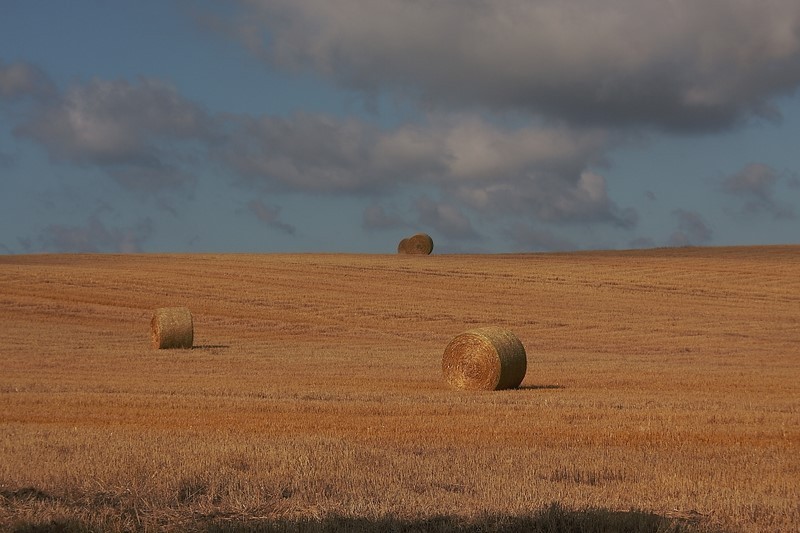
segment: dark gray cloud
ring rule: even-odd
[[[580,124],[640,125],[675,131],[711,131],[729,128],[752,114],[775,118],[777,113],[771,102],[774,97],[792,93],[800,83],[800,4],[795,0],[675,0],[669,1],[613,0],[599,3],[593,0],[539,0],[414,0],[241,0],[238,16],[216,23],[269,63],[293,70],[310,70],[344,87],[372,94],[386,90],[395,91],[427,105],[463,109],[475,106],[497,110],[523,110]]]
[[[461,209],[451,203],[435,201],[427,197],[420,197],[415,204],[415,208],[419,216],[419,222],[422,226],[433,228],[437,234],[454,239],[478,239],[482,237],[474,228],[470,220]]]
[[[724,191],[739,198],[744,202],[742,212],[746,214],[755,215],[762,213],[768,213],[776,219],[793,219],[797,217],[793,206],[781,202],[775,198],[775,187],[781,178],[779,172],[767,165],[759,163],[750,163],[738,172],[724,179],[721,185]]]
[[[678,225],[676,231],[670,236],[668,244],[671,246],[694,246],[708,244],[711,240],[713,236],[713,232],[700,214],[696,212],[679,209],[674,211],[672,214],[678,218]]]
[[[260,200],[252,200],[247,203],[247,210],[255,216],[260,222],[269,227],[290,235],[295,234],[295,227],[280,220],[280,207],[274,206],[268,206]]]
[[[34,140],[43,146],[52,159],[80,165],[95,165],[103,168],[123,186],[145,192],[181,186],[192,181],[191,174],[182,168],[186,156],[182,156],[178,143],[186,141],[209,141],[214,131],[210,117],[197,105],[183,98],[173,87],[153,79],[141,78],[132,83],[122,80],[109,81],[96,79],[81,85],[76,85],[52,100],[37,106],[29,118],[14,129],[16,137]]]
[[[102,252],[125,253],[138,253],[142,251],[142,246],[154,233],[153,222],[149,219],[145,219],[132,227],[126,228],[108,228],[98,216],[92,215],[83,226],[54,224],[47,226],[37,240],[41,246],[41,251],[59,253],[91,253]],[[28,240],[28,248],[32,247]]]
[[[7,64],[0,59],[0,100],[12,101],[30,97],[39,100],[55,96],[57,91],[49,76],[36,66],[25,62],[18,62]]]

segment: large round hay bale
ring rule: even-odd
[[[170,308],[160,308],[155,310],[151,320],[152,346],[157,349],[184,348],[192,348],[193,344],[193,320],[191,312],[186,307],[174,307]]]
[[[496,390],[517,388],[525,377],[527,367],[526,353],[523,345],[513,332],[497,327],[487,327],[467,331],[453,338],[444,351],[442,366],[443,377],[453,388],[471,390]]]
[[[428,255],[432,253],[433,247],[433,240],[429,235],[422,233],[403,239],[398,246],[398,253],[404,254],[421,255]]]

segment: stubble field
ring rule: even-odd
[[[468,256],[318,255],[87,255],[0,256],[0,529],[125,530],[472,530],[798,531],[800,516],[800,246],[773,246],[558,254]],[[528,372],[518,391],[468,392],[449,390],[441,378],[441,355],[450,338],[468,329],[488,324],[514,330],[527,349]],[[186,306],[194,313],[193,350],[152,350],[148,323],[155,307]]]

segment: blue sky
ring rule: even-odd
[[[502,252],[799,243],[800,205],[800,5],[794,0],[689,1],[428,0],[56,1],[4,0],[0,5],[0,253],[83,252],[322,252],[393,253],[400,239],[421,230],[433,236],[436,252]]]

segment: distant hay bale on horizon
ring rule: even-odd
[[[186,307],[173,307],[169,308],[159,308],[155,310],[151,320],[152,347],[156,349],[192,348],[193,344],[193,318],[191,312]]]
[[[517,388],[525,377],[527,364],[525,348],[515,334],[505,329],[497,327],[485,327],[467,331],[454,337],[444,351],[442,362],[442,372],[445,380],[452,388],[467,390],[497,390]]]
[[[421,255],[428,255],[432,253],[433,247],[433,240],[428,234],[421,233],[402,239],[398,245],[398,254]]]

